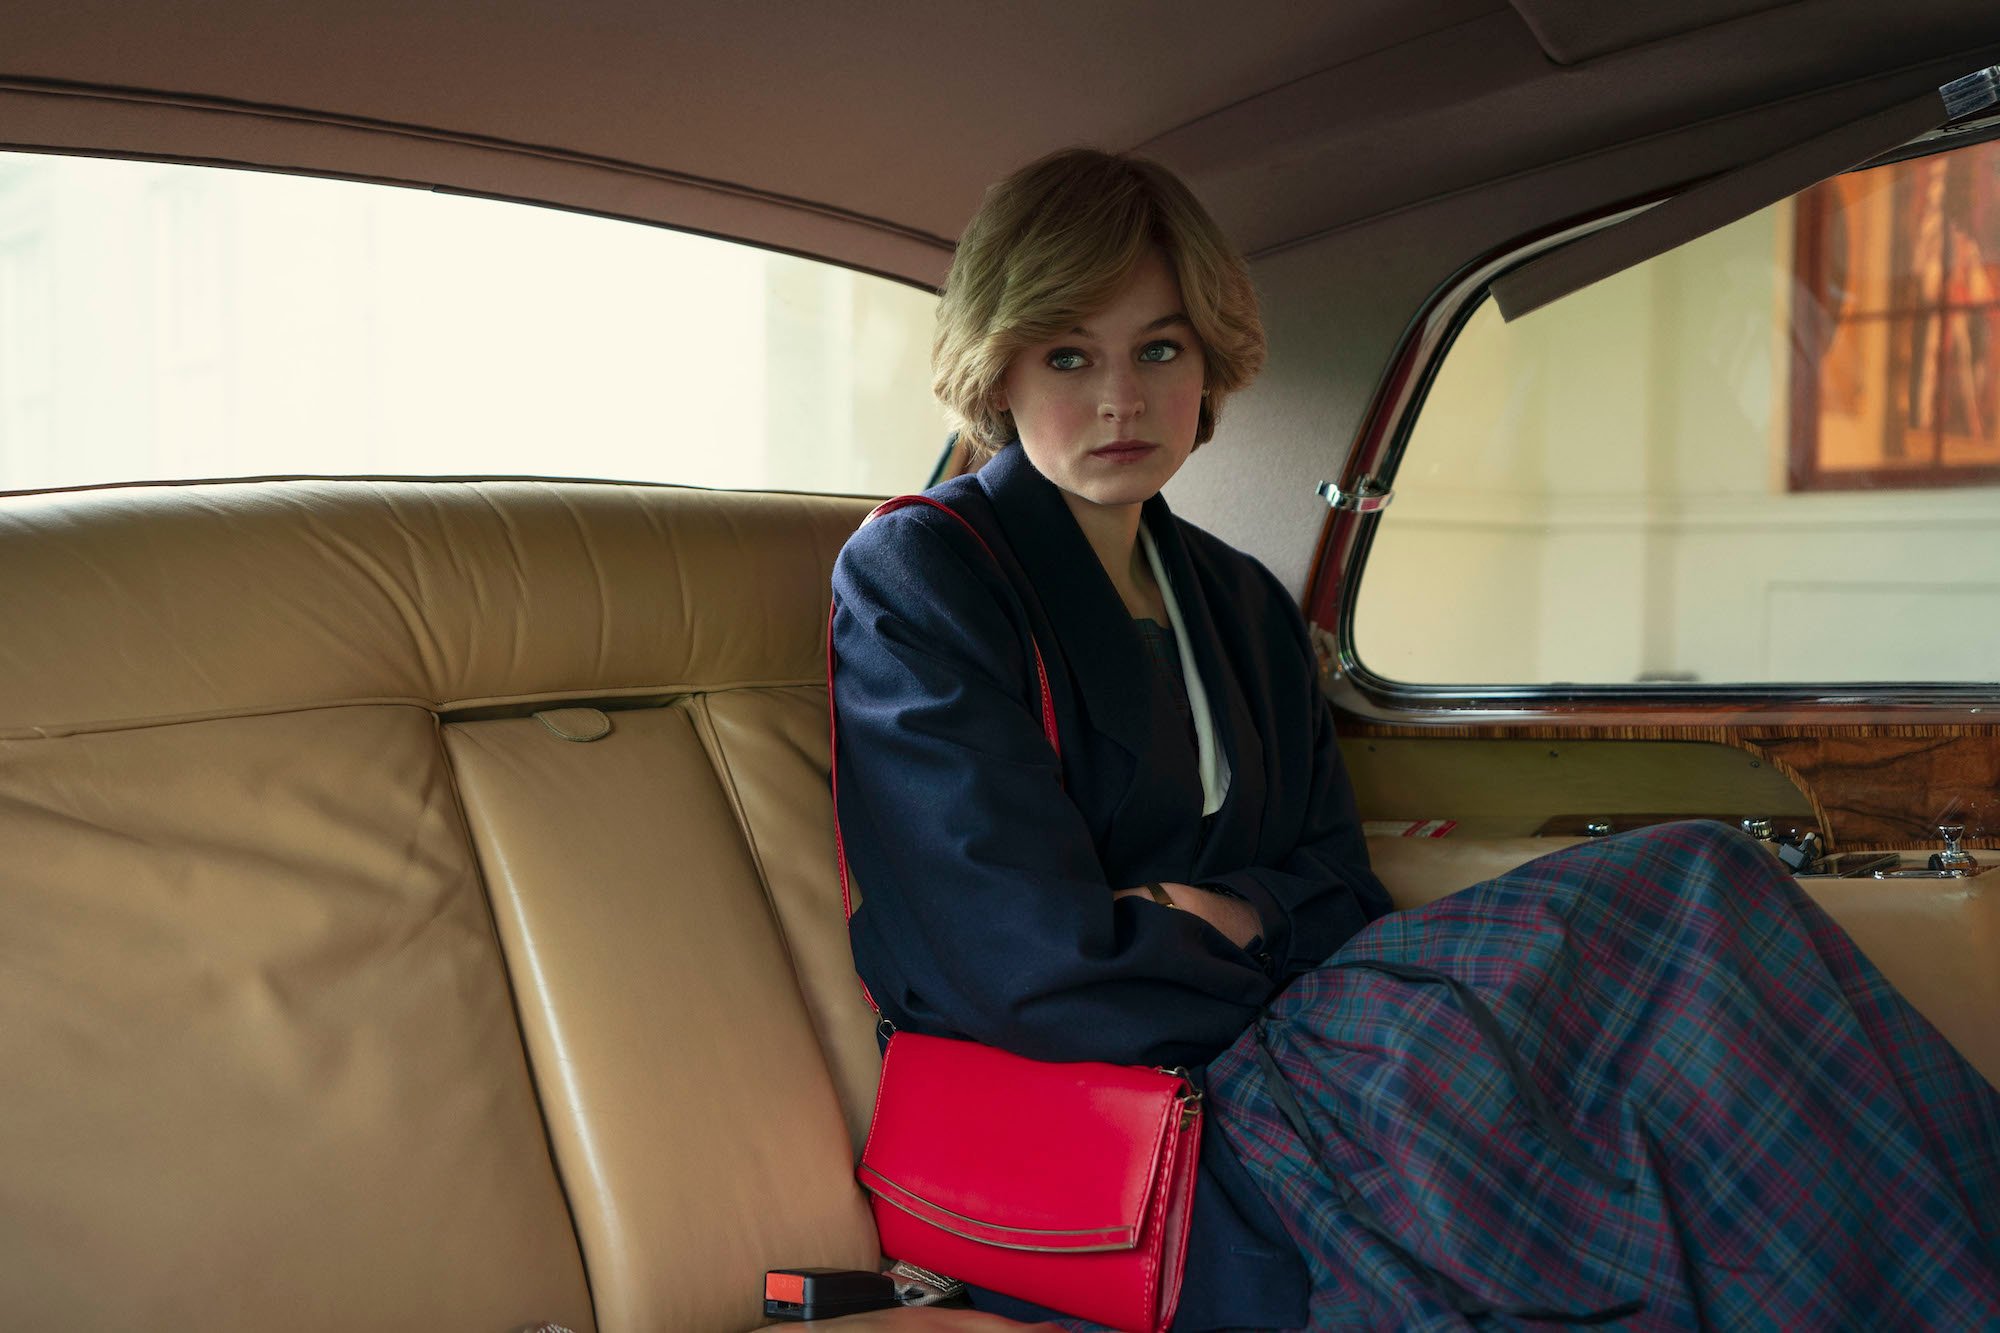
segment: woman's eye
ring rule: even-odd
[[[1150,343],[1140,351],[1138,359],[1143,362],[1164,363],[1175,359],[1183,350],[1179,344],[1169,341],[1163,340]]]
[[[1082,368],[1087,362],[1087,358],[1081,351],[1071,348],[1063,348],[1050,352],[1046,358],[1046,363],[1053,369],[1060,371],[1070,371]]]

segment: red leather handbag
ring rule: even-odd
[[[980,1043],[895,1032],[885,1053],[873,1119],[856,1177],[868,1192],[884,1254],[963,1281],[1131,1333],[1164,1333],[1173,1320],[1180,1290],[1201,1136],[1200,1095],[1181,1072],[1098,1062],[1053,1063],[1029,1060]],[[844,911],[852,917],[849,873],[837,818],[837,720],[831,724],[836,847]],[[1044,733],[1061,753],[1045,664],[1034,646]],[[992,555],[977,531],[951,508],[921,495],[886,501],[868,517],[920,503],[950,514]],[[833,659],[830,612],[828,642],[829,714],[833,717]]]

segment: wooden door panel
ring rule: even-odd
[[[1913,729],[1910,735],[1867,734],[1870,729],[1827,728],[1808,733],[1746,735],[1741,742],[1795,776],[1803,788],[1812,792],[1845,850],[1898,849],[1938,844],[1937,824],[1963,822],[1970,846],[1999,847],[2000,742],[1992,728]]]
[[[1500,745],[1537,741],[1563,746],[1612,741],[1641,745],[1701,742],[1746,752],[1795,788],[1832,851],[1925,850],[1943,846],[1935,827],[1947,817],[1965,825],[1964,843],[1968,848],[2000,849],[2000,725],[1965,720],[1983,714],[1981,707],[1914,707],[1897,709],[1861,703],[1847,710],[1827,703],[1679,704],[1649,710],[1624,704],[1485,707],[1475,700],[1423,709],[1390,709],[1343,680],[1333,686],[1340,733],[1350,748],[1370,740],[1484,741]],[[1759,803],[1760,789],[1741,790],[1724,780],[1726,765],[1712,769],[1690,768],[1681,787],[1627,786],[1610,792],[1602,815],[1638,812],[1710,817]],[[1674,803],[1634,804],[1635,792],[1676,790]],[[1549,817],[1592,813],[1563,807],[1553,791],[1543,813]],[[1355,782],[1365,811],[1375,799],[1364,767]],[[1774,818],[1793,814],[1771,790],[1772,809],[1753,811]],[[1439,816],[1413,811],[1408,818]],[[1485,766],[1500,772],[1498,759]]]

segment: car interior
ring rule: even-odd
[[[929,391],[929,322],[956,236],[992,180],[1079,142],[1154,157],[1185,177],[1251,261],[1270,335],[1270,364],[1166,491],[1175,511],[1266,563],[1307,612],[1379,876],[1410,907],[1583,839],[1674,819],[1721,819],[1761,839],[1976,1069],[2000,1080],[2000,546],[2000,12],[1983,0],[1354,0],[1340,5],[1152,3],[525,4],[20,1],[0,12],[0,1187],[0,1304],[27,1328],[744,1330],[764,1327],[767,1269],[880,1267],[875,1223],[854,1176],[881,1060],[844,931],[828,786],[827,607],[833,559],[873,505],[964,467]],[[852,1328],[1001,1330],[997,1316],[937,1305],[848,1316]]]

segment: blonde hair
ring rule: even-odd
[[[962,236],[941,297],[932,357],[934,393],[950,413],[975,465],[999,450],[1016,435],[1011,415],[994,406],[999,385],[1016,352],[1057,337],[1109,303],[1138,262],[1154,246],[1164,253],[1179,283],[1185,313],[1203,347],[1206,389],[1195,439],[1197,446],[1212,437],[1224,397],[1252,381],[1265,360],[1265,337],[1246,263],[1185,185],[1164,167],[1145,159],[1074,147],[1042,158],[992,186]]]

